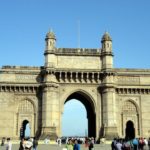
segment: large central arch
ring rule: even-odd
[[[96,119],[95,106],[90,96],[89,96],[85,93],[81,91],[77,91],[75,92],[74,92],[67,97],[64,103],[64,104],[69,101],[73,99],[79,100],[85,107],[87,113],[88,125],[88,137],[96,137]]]

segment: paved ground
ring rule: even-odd
[[[65,147],[65,145],[63,145],[60,147],[54,144],[41,144],[39,145],[37,150],[63,150],[63,147]],[[94,148],[96,148],[93,150],[111,150],[110,144],[95,144]],[[19,150],[19,145],[17,144],[13,144],[12,149],[13,150]],[[84,145],[81,145],[81,150],[88,150],[88,148],[85,148]],[[6,150],[6,147],[4,146],[0,146],[0,150]],[[145,147],[144,150],[149,150],[148,147]]]
[[[54,144],[41,144],[39,145],[37,150],[63,150],[63,147],[65,147],[65,145],[63,145],[60,147]],[[95,149],[93,150],[111,150],[110,144],[95,144]],[[13,150],[19,150],[19,145],[17,144],[13,144],[12,149]],[[85,145],[81,145],[81,150],[89,150],[83,146]],[[0,146],[0,150],[6,150],[6,147],[4,146]],[[148,147],[145,147],[144,150],[148,150]]]
[[[46,144],[48,145],[44,144],[40,144],[38,147],[38,150],[62,150],[65,145],[63,145],[60,147],[56,145],[52,144]],[[111,150],[110,145],[108,144],[96,144],[95,146],[95,150]],[[12,149],[13,150],[18,150],[19,149],[19,145],[17,144],[13,144]],[[85,145],[81,145],[81,150],[89,150],[83,146]],[[6,150],[5,146],[0,146],[0,150]]]

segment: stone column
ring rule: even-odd
[[[116,112],[115,95],[115,89],[113,83],[113,77],[112,75],[109,75],[105,76],[105,78],[103,82],[102,90],[102,94],[103,116],[104,133],[106,135],[104,135],[107,139],[111,139],[117,136],[118,136],[118,134],[116,122]]]
[[[48,74],[46,78],[45,83],[43,85],[43,91],[42,108],[42,130],[41,139],[43,139],[47,137],[50,137],[50,139],[56,139],[57,135],[58,137],[60,133],[60,116],[59,99],[59,85],[51,79],[55,79],[54,76],[56,75],[52,74]]]

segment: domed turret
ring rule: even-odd
[[[105,69],[111,69],[113,66],[113,59],[112,44],[112,40],[108,32],[105,32],[105,33],[102,37],[101,41],[102,45],[102,68]]]
[[[46,42],[46,50],[52,50],[52,52],[55,48],[56,41],[56,37],[54,33],[54,32],[51,31],[47,33],[46,36],[45,40]]]
[[[57,49],[56,46],[56,37],[54,33],[55,32],[50,31],[46,34],[45,41],[45,53],[44,51],[45,59],[45,67],[52,68],[54,68],[55,67],[57,62],[56,59],[55,53]]]
[[[106,33],[102,36],[102,38],[101,42],[103,43],[105,41],[112,41],[112,40],[108,32],[104,32]]]
[[[54,32],[51,31],[47,33],[46,36],[45,40],[50,39],[55,39],[56,41],[56,37],[54,33]]]
[[[101,41],[102,45],[102,51],[105,52],[111,52],[112,50],[112,40],[108,32],[105,32],[105,33],[102,37]]]

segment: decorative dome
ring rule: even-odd
[[[105,32],[105,33],[102,38],[101,42],[108,41],[112,41],[112,40],[108,32]]]
[[[56,38],[54,32],[50,31],[46,34],[46,39],[55,39],[56,41]]]

